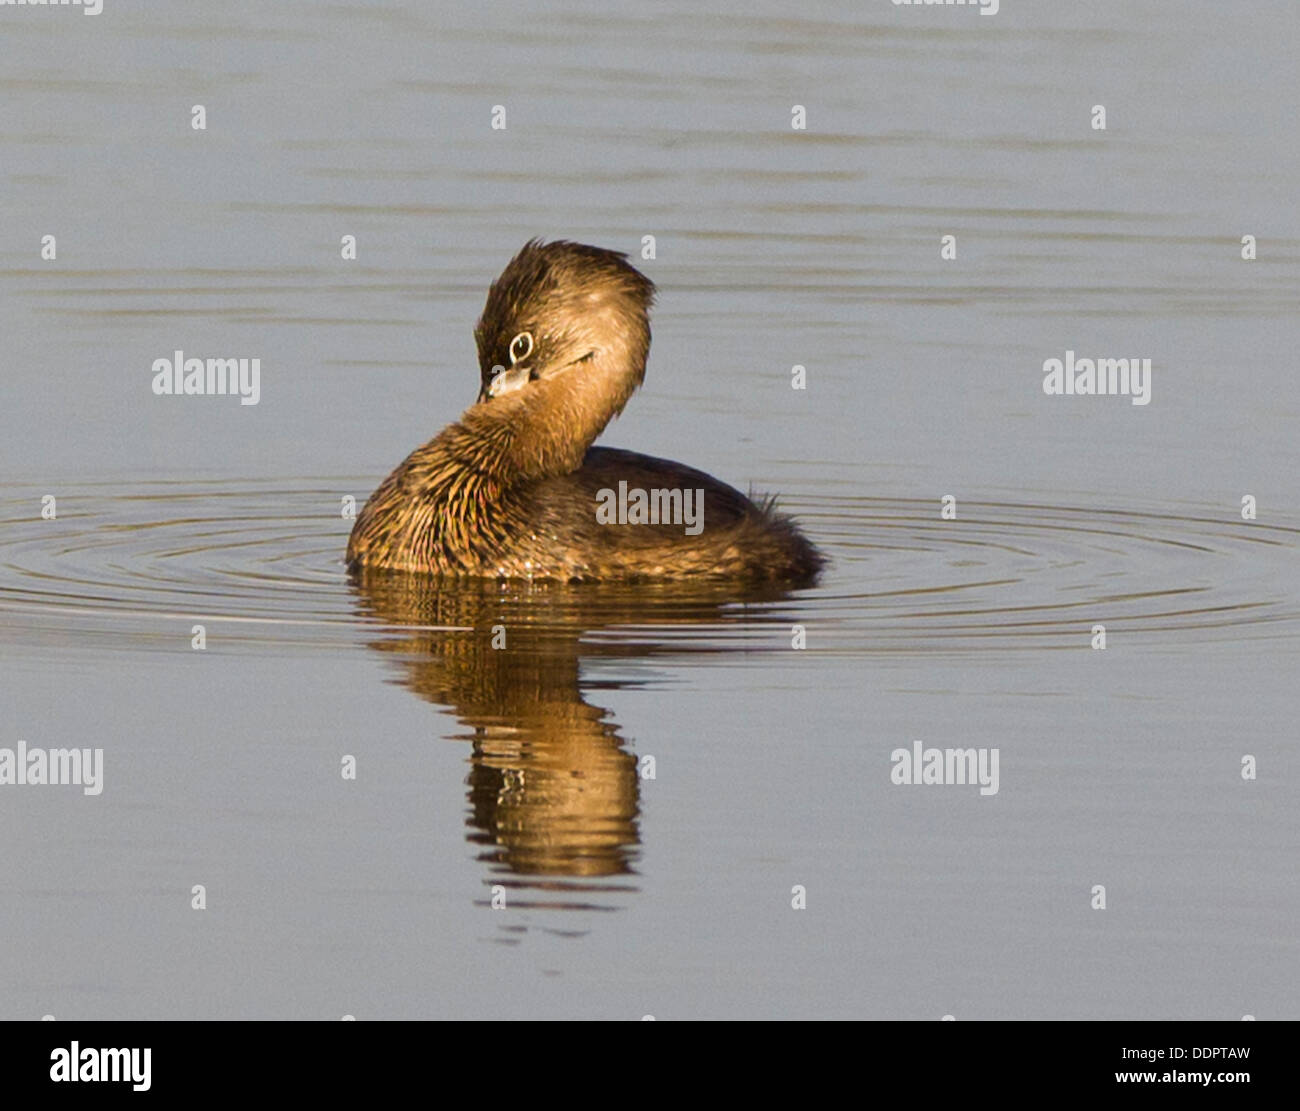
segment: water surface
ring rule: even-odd
[[[1003,3],[1001,13],[834,5],[385,4],[189,6],[105,0],[105,13],[7,8],[0,29],[0,693],[2,746],[103,747],[105,792],[9,787],[0,791],[0,1018],[450,1017],[1295,1018],[1300,990],[1296,713],[1300,636],[1296,264],[1295,5]],[[659,299],[647,384],[602,442],[688,462],[740,487],[776,492],[833,560],[818,585],[802,590],[355,582],[345,574],[343,497],[363,498],[394,464],[471,402],[479,384],[471,332],[487,283],[532,235],[565,236],[634,252],[653,234]],[[1041,363],[1066,352],[1153,359],[1152,402],[1044,396]],[[152,396],[151,363],[174,352],[262,359],[261,402]],[[890,752],[913,744],[1000,749],[1000,791],[892,785]],[[1241,235],[1259,237],[1259,260],[1241,261]],[[57,235],[58,260],[40,260],[41,235]],[[1109,109],[1105,134],[1087,126],[1096,103]]]

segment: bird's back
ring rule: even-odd
[[[592,448],[577,471],[540,480],[520,494],[529,508],[526,516],[537,525],[520,546],[536,553],[536,560],[566,569],[555,577],[611,579],[711,577],[795,581],[813,578],[824,561],[792,521],[702,472],[671,461],[617,449]]]

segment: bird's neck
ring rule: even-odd
[[[445,431],[445,449],[467,469],[504,486],[569,473],[579,468],[589,448],[609,423],[620,412],[639,382],[639,375],[611,373],[593,362],[562,371],[551,378],[531,383],[523,389],[470,407],[457,423]]]

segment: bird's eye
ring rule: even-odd
[[[509,347],[509,355],[512,366],[525,359],[533,352],[533,338],[529,332],[522,332],[515,336]]]

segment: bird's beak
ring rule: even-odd
[[[530,381],[530,371],[528,367],[520,365],[515,365],[508,368],[493,368],[498,371],[483,388],[479,397],[479,401],[484,401],[520,389]]]

